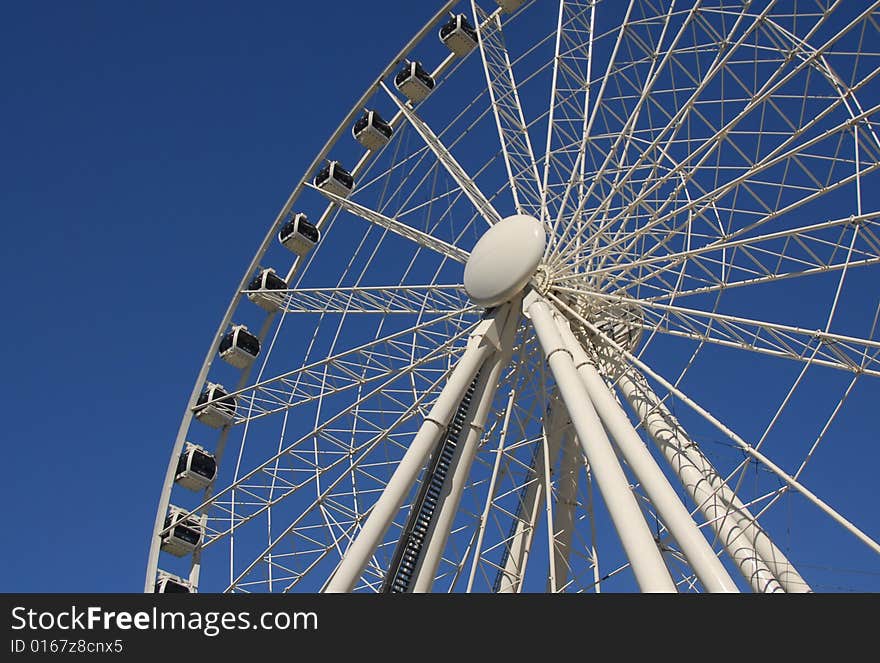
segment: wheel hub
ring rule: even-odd
[[[546,240],[546,234],[542,223],[532,216],[517,214],[504,219],[485,232],[473,249],[464,269],[464,284],[467,294],[474,303],[488,308],[506,302],[526,286],[542,262]]]

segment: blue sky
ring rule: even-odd
[[[204,353],[231,294],[271,221],[308,164],[363,89],[429,16],[432,8],[400,0],[383,3],[384,19],[362,16],[363,3],[335,3],[332,13],[315,3],[151,2],[14,3],[5,5],[0,28],[2,158],[0,162],[0,214],[5,239],[0,246],[0,273],[9,290],[3,326],[9,331],[2,399],[10,406],[4,425],[5,467],[2,498],[7,543],[0,551],[0,591],[141,591],[152,519],[174,434]]]
[[[0,592],[141,591],[150,533],[161,483],[181,414],[210,339],[236,285],[268,226],[304,170],[359,94],[433,12],[432,3],[385,0],[379,16],[348,0],[331,5],[306,3],[144,2],[15,3],[5,6],[0,27],[2,154],[0,161],[0,213],[5,240],[0,245],[0,270],[7,289],[4,403],[11,405],[4,422],[5,457],[2,499],[7,544],[0,549]],[[850,405],[868,412],[876,386]],[[836,477],[846,473],[840,455],[828,462]],[[856,522],[877,523],[870,503]],[[876,558],[865,554],[856,565],[876,570]],[[857,432],[874,431],[863,418]]]

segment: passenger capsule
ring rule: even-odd
[[[166,552],[179,557],[192,553],[201,542],[204,529],[202,519],[194,515],[187,516],[187,511],[170,504],[168,513],[164,522],[164,528],[170,528],[161,535],[161,549]]]
[[[232,422],[235,411],[235,397],[229,396],[223,385],[209,383],[200,395],[194,410],[194,416],[201,422],[213,428],[220,428]]]
[[[353,126],[352,133],[354,137],[361,145],[370,150],[375,150],[379,149],[388,143],[393,133],[393,128],[386,122],[381,117],[375,110],[366,110]]]
[[[192,586],[186,581],[178,577],[160,570],[155,586],[155,593],[193,593]]]
[[[341,197],[348,197],[354,187],[354,180],[352,176],[348,171],[344,169],[338,161],[331,161],[314,177],[314,185],[320,189],[328,191]]]
[[[414,61],[406,64],[396,75],[394,81],[395,87],[409,99],[414,102],[419,102],[427,98],[431,91],[435,86],[434,80],[421,66],[420,62]]]
[[[205,489],[213,482],[217,473],[217,463],[214,455],[197,445],[187,442],[185,447],[179,458],[175,479],[176,483],[187,489],[196,491]]]
[[[244,369],[251,365],[260,352],[260,342],[258,338],[248,331],[247,327],[240,325],[234,325],[222,339],[218,349],[220,358],[237,368]]]
[[[476,47],[478,38],[477,34],[473,27],[468,21],[464,14],[452,15],[450,20],[442,26],[439,33],[439,37],[443,44],[447,46],[456,56],[464,56]]]
[[[524,0],[496,0],[496,3],[501,7],[504,12],[509,13],[513,13],[522,6]]]
[[[278,292],[287,290],[288,284],[275,273],[273,269],[267,268],[259,272],[255,278],[251,280],[247,287],[248,292],[247,297],[254,303],[268,312],[273,312],[281,308],[283,301],[283,292]]]
[[[288,221],[282,226],[278,234],[278,238],[281,244],[294,253],[300,256],[306,255],[320,240],[320,231],[314,224],[310,223],[306,215],[302,213],[297,213]]]

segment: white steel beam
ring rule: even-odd
[[[490,17],[476,4],[475,0],[471,0],[475,23],[480,26],[478,30],[478,41],[489,94],[515,207],[518,213],[539,215],[542,187],[508,52],[505,43],[500,17],[497,12]]]
[[[553,525],[555,583],[548,583],[547,592],[561,592],[566,586],[571,569],[570,560],[571,547],[575,522],[575,511],[577,503],[577,494],[580,472],[584,465],[582,452],[570,431],[570,419],[566,411],[565,419],[557,433],[560,437],[561,456],[557,484],[557,495],[555,505]]]
[[[641,590],[645,592],[676,592],[676,588],[637,501],[585,387],[579,376],[571,354],[560,335],[553,313],[555,309],[537,293],[530,291],[525,297],[524,308],[533,325],[573,424],[598,486]]]
[[[618,376],[617,383],[624,397],[643,422],[646,429],[710,524],[744,576],[756,591],[767,592],[779,591],[796,592],[807,592],[811,589],[780,549],[776,546],[735,493],[728,487],[721,476],[672,414],[648,385],[647,380],[632,368]]]
[[[565,303],[550,293],[546,296],[562,308],[573,318],[580,322],[599,339],[627,361],[649,375],[683,403],[729,438],[736,446],[770,471],[871,549],[880,555],[880,544],[869,536],[809,489],[756,448],[749,444],[726,425],[677,387],[664,378],[637,357],[623,348],[595,325]]]
[[[528,482],[521,491],[520,503],[517,512],[519,516],[512,528],[507,546],[507,552],[503,569],[500,570],[500,582],[498,586],[498,593],[518,593],[521,589],[528,561],[540,511],[540,500],[543,489],[543,455],[539,449],[528,475]]]
[[[501,220],[501,216],[471,178],[453,156],[439,138],[423,120],[382,82],[382,87],[397,106],[400,112],[414,129],[419,134],[438,160],[445,168],[487,223],[493,225]]]
[[[506,320],[509,306],[501,306],[491,312],[478,326],[470,337],[465,351],[450,375],[448,380],[370,513],[361,529],[344,554],[325,590],[329,593],[351,592],[367,564],[411,489],[431,450],[445,431],[465,392],[486,358],[499,343],[500,323]]]
[[[469,256],[468,252],[433,236],[355,202],[309,184],[309,187],[319,192],[331,202],[352,214],[390,231],[402,237],[434,251],[450,259],[463,264],[467,262]]]
[[[516,522],[507,545],[508,549],[498,588],[498,593],[517,593],[521,591],[532,543],[540,514],[540,507],[542,496],[546,499],[545,490],[546,461],[542,440],[536,449],[526,484],[520,492],[520,500],[519,513],[523,515]],[[563,406],[560,399],[552,403],[545,416],[544,432],[547,439],[547,458],[552,459],[558,454],[560,437],[554,433],[558,428],[559,419],[557,406]]]
[[[497,448],[496,448],[492,474],[489,483],[485,505],[480,518],[476,544],[469,577],[466,589],[466,593],[471,593],[481,558],[483,547],[483,542],[491,508],[496,495],[496,487],[501,468],[501,462],[505,447],[507,435],[516,394],[516,388],[511,388],[509,392]]]
[[[547,529],[550,539],[550,572],[547,582],[547,593],[563,592],[570,569],[569,557],[574,525],[574,517],[577,495],[578,473],[584,464],[582,451],[575,445],[571,431],[571,421],[564,403],[557,394],[551,402],[544,430],[547,441],[549,463],[551,467],[556,457],[562,453],[559,463],[559,468],[553,512],[547,519],[553,525]]]
[[[601,376],[594,361],[587,354],[565,320],[560,317],[556,318],[560,333],[569,351],[572,355],[580,377],[602,422],[631,469],[665,525],[706,590],[713,593],[738,592],[738,588],[718,558],[626,415]]]
[[[471,409],[471,415],[466,423],[467,432],[454,454],[444,490],[438,501],[438,509],[426,534],[425,546],[415,572],[415,580],[412,591],[416,593],[429,592],[432,587],[458,508],[483,432],[486,420],[491,410],[503,371],[510,361],[516,329],[521,318],[519,301],[507,306],[509,311],[503,324],[500,347],[485,363],[475,389]]]

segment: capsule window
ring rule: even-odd
[[[432,77],[422,68],[420,63],[416,62],[415,64],[414,71],[415,76],[421,81],[429,88],[433,89],[435,83]]]
[[[188,585],[178,580],[166,577],[167,578],[162,578],[156,583],[155,590],[156,593],[191,593],[191,590]]]
[[[364,113],[356,122],[354,126],[354,132],[357,134],[366,129],[369,124],[369,113]]]
[[[442,27],[439,34],[441,41],[446,41],[454,33],[458,31],[463,33],[469,37],[472,41],[477,42],[477,32],[462,13],[448,20]]]
[[[393,131],[391,125],[382,119],[378,112],[374,111],[372,113],[372,118],[371,122],[373,127],[379,131],[388,138],[392,137]]]
[[[255,356],[259,354],[260,350],[260,343],[258,338],[243,328],[239,328],[237,331],[236,345],[250,354]]]
[[[190,465],[190,470],[208,479],[213,479],[216,473],[217,465],[215,458],[211,455],[197,449],[193,449],[191,456]]]
[[[414,77],[421,81],[424,85],[431,89],[435,86],[434,79],[425,71],[420,62],[411,62],[404,67],[395,77],[395,84],[399,87],[403,85],[408,81]]]
[[[201,393],[197,401],[197,405],[200,406],[209,404],[220,409],[228,411],[231,415],[235,409],[235,402],[233,397],[229,396],[225,389],[218,385],[211,385]]]
[[[283,290],[287,289],[287,285],[285,281],[279,277],[272,269],[266,269],[262,271],[249,282],[247,290]]]
[[[308,221],[309,220],[303,218],[299,220],[297,227],[297,231],[313,243],[317,243],[319,239],[319,232],[316,226]]]
[[[220,355],[232,348],[233,344],[234,334],[229,332],[228,334],[224,336],[220,343],[219,348]]]
[[[283,301],[283,297],[280,293],[276,294],[271,291],[287,290],[287,283],[275,274],[274,270],[267,268],[258,273],[249,283],[247,288],[250,292],[247,293],[248,299],[268,312],[273,312],[279,309]]]
[[[395,77],[395,84],[398,88],[405,83],[409,79],[411,75],[411,65],[406,65],[403,69],[399,71]]]

